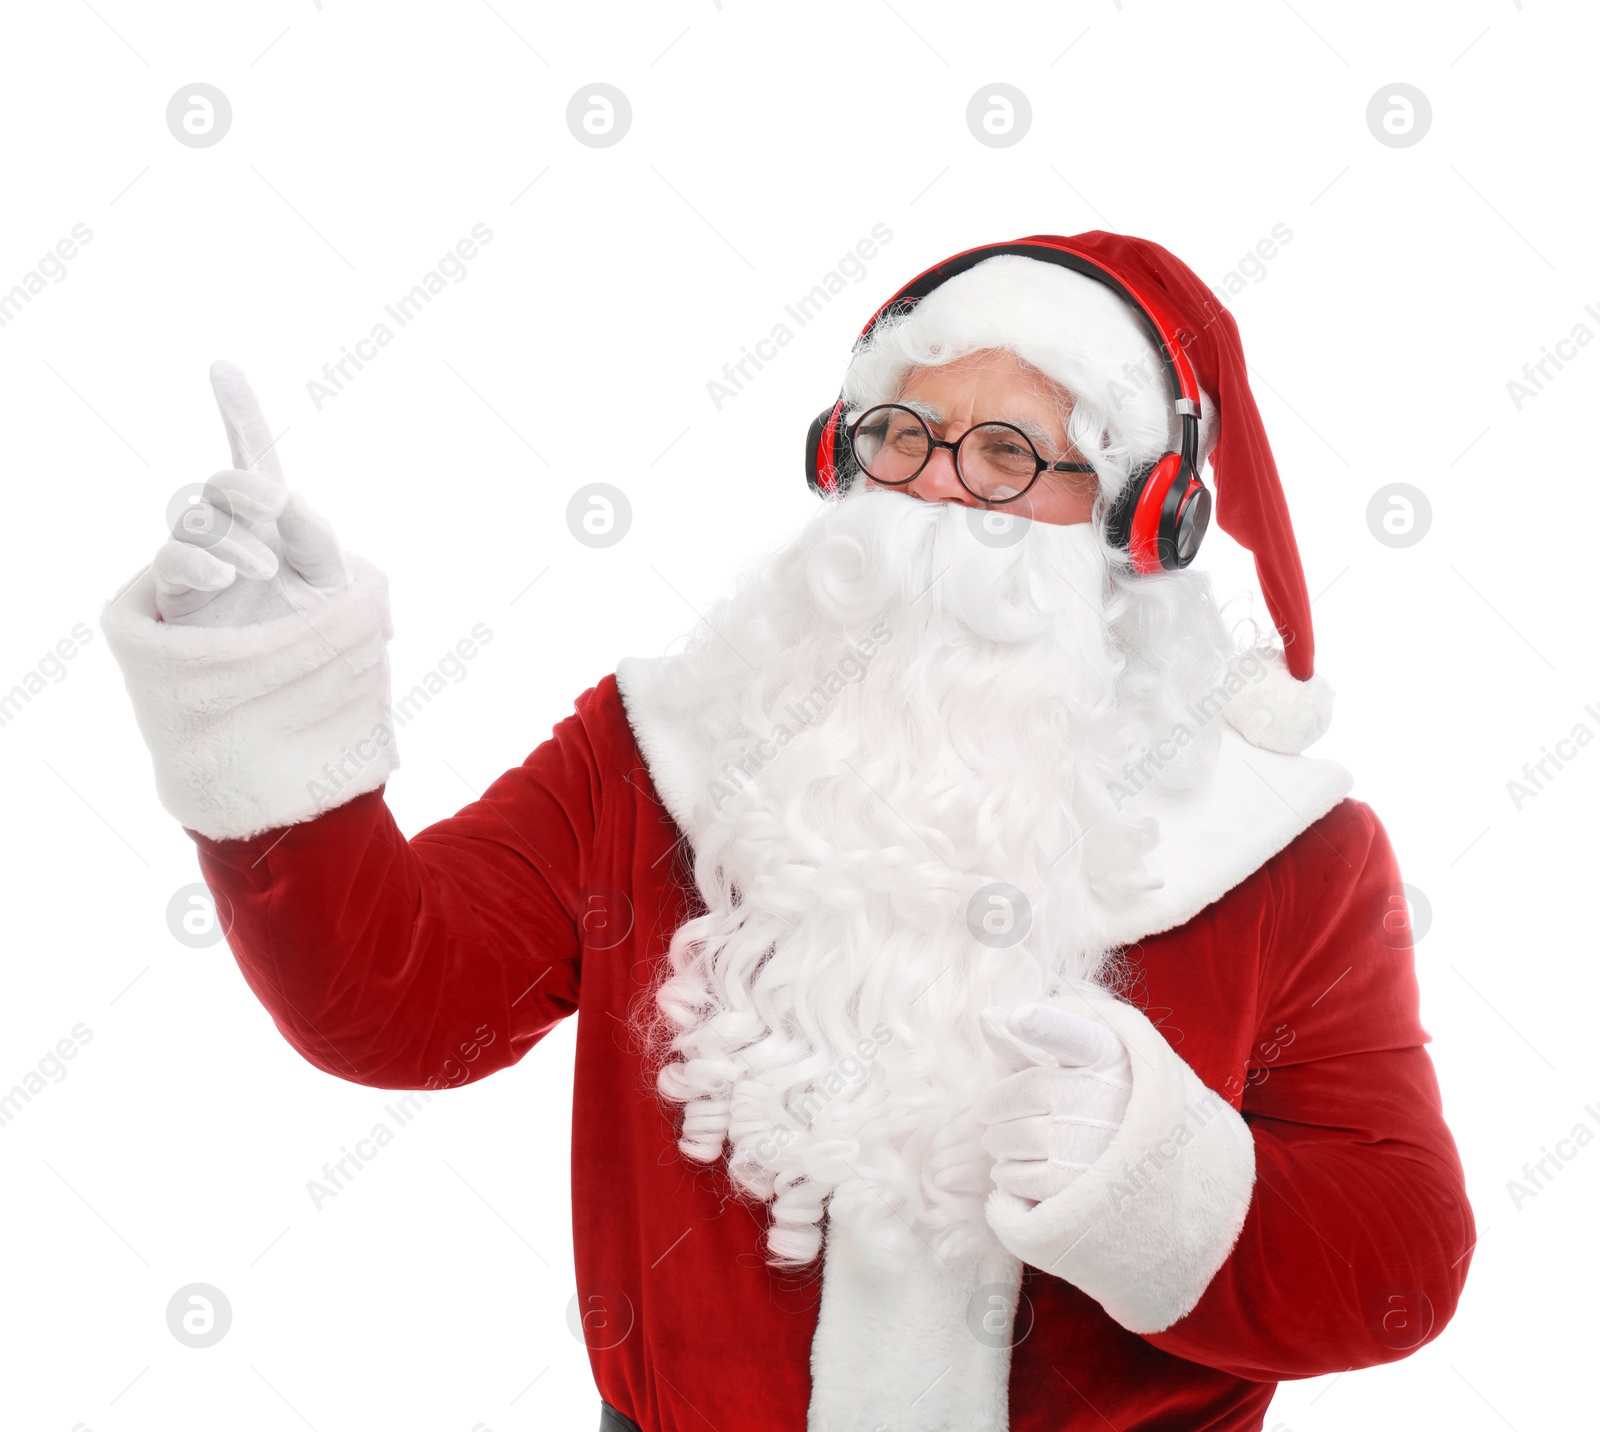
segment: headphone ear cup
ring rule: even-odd
[[[833,408],[825,410],[812,420],[806,437],[805,458],[805,473],[808,487],[819,496],[825,496],[819,468],[819,456],[824,428],[831,416]]]
[[[1133,518],[1150,477],[1158,463],[1146,463],[1135,469],[1124,484],[1113,503],[1106,519],[1106,538],[1109,544],[1125,552],[1130,551]]]
[[[1204,535],[1210,516],[1211,497],[1179,453],[1170,451],[1154,462],[1141,467],[1124,487],[1107,522],[1107,540],[1127,553],[1136,572],[1147,575],[1181,569],[1191,562]]]
[[[842,493],[855,475],[855,465],[849,443],[841,430],[843,403],[842,399],[818,415],[812,422],[807,435],[805,461],[807,484],[813,492],[824,498]]]
[[[1187,503],[1177,503],[1173,522],[1171,544],[1174,566],[1180,570],[1192,562],[1209,527],[1213,504],[1211,493],[1195,478],[1191,490],[1186,489]]]

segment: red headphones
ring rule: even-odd
[[[903,314],[945,281],[993,256],[1018,255],[1057,264],[1103,283],[1129,304],[1147,331],[1165,369],[1181,433],[1179,447],[1134,470],[1106,518],[1106,538],[1113,545],[1127,551],[1136,571],[1147,573],[1184,568],[1193,560],[1210,520],[1213,498],[1198,477],[1200,390],[1185,350],[1195,335],[1177,326],[1163,311],[1102,265],[1052,237],[1037,236],[1006,244],[990,245],[965,251],[924,272],[902,288],[872,316],[855,344],[857,351],[886,317]],[[845,404],[842,396],[811,423],[806,445],[806,476],[810,488],[824,498],[840,495],[859,474],[844,422]]]

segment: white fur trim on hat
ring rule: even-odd
[[[1303,682],[1288,672],[1281,650],[1256,648],[1233,661],[1229,675],[1237,677],[1247,666],[1249,679],[1230,698],[1223,709],[1227,721],[1254,746],[1276,752],[1297,756],[1327,732],[1331,723],[1334,689],[1318,674]]]
[[[100,618],[107,642],[123,673],[140,728],[153,757],[159,800],[184,826],[214,839],[240,839],[306,820],[383,784],[399,762],[389,715],[389,666],[385,642],[392,636],[385,576],[362,559],[350,556],[351,583],[311,601],[300,611],[251,625],[207,627],[157,621],[153,572],[146,568],[107,604]]]

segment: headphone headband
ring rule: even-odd
[[[1009,243],[981,246],[956,255],[923,272],[900,289],[868,320],[857,341],[858,348],[885,317],[906,311],[946,281],[996,256],[1018,256],[1049,262],[1082,274],[1107,286],[1132,307],[1162,360],[1173,399],[1199,400],[1198,385],[1185,348],[1194,337],[1181,330],[1171,317],[1100,263],[1054,239],[1032,238]]]

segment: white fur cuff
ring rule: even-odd
[[[100,625],[122,670],[142,734],[152,754],[159,800],[184,826],[214,839],[240,839],[306,820],[383,784],[399,762],[389,713],[389,666],[385,644],[392,635],[385,576],[352,555],[350,585],[310,602],[300,612],[241,627],[201,627],[157,621],[153,573],[144,570],[104,607]]]
[[[988,1222],[1000,1241],[1023,1262],[1069,1281],[1097,1300],[1118,1324],[1141,1335],[1165,1330],[1193,1308],[1233,1247],[1249,1209],[1255,1176],[1254,1142],[1247,1124],[1222,1096],[1207,1088],[1140,1011],[1095,987],[1085,987],[1054,1002],[1109,1026],[1129,1047],[1134,1085],[1125,1119],[1106,1153],[1060,1194],[1036,1204],[996,1188],[985,1205]]]

